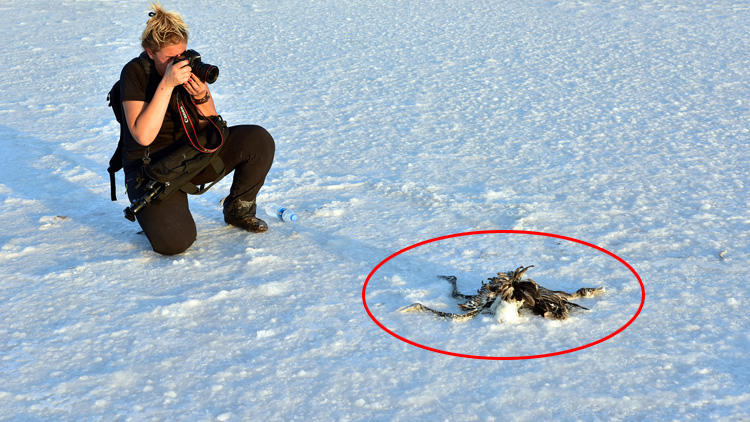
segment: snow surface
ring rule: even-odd
[[[213,91],[219,110],[231,124],[253,123],[265,126],[277,140],[277,157],[258,200],[286,204],[301,216],[295,225],[270,220],[270,232],[253,236],[223,224],[219,202],[228,189],[228,179],[191,203],[200,236],[188,252],[172,258],[154,254],[137,226],[123,219],[123,175],[117,175],[121,201],[110,203],[106,166],[119,132],[104,97],[125,63],[140,52],[138,38],[147,18],[147,1],[2,1],[1,7],[0,133],[4,155],[0,179],[0,420],[315,420],[467,420],[750,420],[750,378],[748,324],[749,199],[750,3],[746,0],[507,1],[286,0],[166,2],[181,12],[192,27],[190,46],[222,69]],[[437,354],[400,341],[379,328],[364,311],[361,289],[370,270],[391,254],[416,242],[458,232],[499,229],[531,230],[564,235],[598,245],[631,263],[645,282],[646,301],[639,318],[622,333],[594,347],[550,358],[513,361],[484,361]],[[540,236],[491,234],[448,239],[416,248],[389,261],[370,279],[365,296],[374,315],[393,330],[424,345],[461,353],[512,356],[559,351],[594,341],[622,326],[637,310],[642,292],[633,275],[614,258],[580,244]],[[414,301],[455,312],[448,285],[435,275],[454,274],[467,294],[495,272],[534,264],[528,275],[551,289],[606,286],[606,296],[578,301],[591,309],[559,323],[525,315],[508,325],[487,315],[461,324],[425,316],[395,312]]]

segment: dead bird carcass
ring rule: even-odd
[[[583,297],[587,298],[600,295],[606,290],[602,287],[594,288],[580,288],[574,293],[550,290],[540,285],[530,278],[522,279],[527,270],[534,266],[520,267],[513,271],[499,272],[496,277],[489,278],[487,282],[483,282],[481,287],[475,295],[469,295],[461,294],[457,288],[455,276],[438,276],[452,283],[452,297],[466,301],[457,306],[467,313],[461,314],[444,312],[432,309],[420,303],[416,303],[399,309],[400,312],[429,312],[445,318],[457,320],[464,320],[472,318],[483,312],[492,310],[498,300],[511,304],[516,307],[516,311],[524,309],[530,310],[534,314],[551,319],[564,319],[568,317],[571,310],[575,308],[586,310],[588,309],[569,300]]]

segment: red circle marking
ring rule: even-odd
[[[543,358],[575,352],[601,343],[619,334],[632,324],[639,315],[645,303],[645,287],[640,277],[633,267],[623,259],[611,252],[594,244],[570,237],[549,233],[518,230],[484,230],[451,234],[422,241],[404,248],[390,255],[375,266],[367,277],[362,289],[362,302],[369,317],[383,330],[394,337],[408,344],[433,352],[457,357],[487,360],[518,360]],[[641,300],[638,308],[634,315],[622,326],[608,335],[602,338],[584,345],[569,349],[550,353],[520,356],[490,356],[463,354],[439,349],[423,345],[396,334],[377,320],[368,307],[366,300],[366,289],[373,275],[386,263],[400,254],[424,245],[442,240],[458,237],[476,235],[481,234],[520,234],[550,237],[578,243],[589,247],[604,253],[615,259],[625,266],[634,276],[640,285],[641,293]]]

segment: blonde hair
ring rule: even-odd
[[[178,13],[165,11],[158,2],[151,2],[151,8],[153,12],[149,13],[150,17],[144,30],[141,36],[141,44],[144,49],[148,49],[152,51],[158,51],[163,47],[181,42],[187,42],[188,38],[188,27]]]

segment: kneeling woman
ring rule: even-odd
[[[186,132],[177,105],[176,97],[190,98],[185,107],[198,118],[196,131],[209,130],[207,116],[216,116],[217,112],[207,84],[194,74],[187,60],[179,60],[187,47],[188,35],[187,26],[178,14],[166,11],[156,4],[141,38],[144,53],[127,63],[121,73],[120,82],[122,103],[127,129],[122,131],[124,170],[129,199],[137,198],[139,191],[136,181],[146,156],[154,163],[186,142]],[[274,140],[266,130],[259,126],[243,125],[229,127],[222,149],[218,153],[224,163],[225,172],[219,175],[210,165],[191,181],[197,185],[214,181],[233,170],[233,181],[229,194],[224,201],[224,217],[226,222],[252,232],[265,232],[269,226],[256,216],[256,197],[272,164],[275,150]],[[196,227],[188,206],[187,194],[180,190],[164,199],[147,204],[136,216],[154,251],[167,255],[180,254],[193,243],[196,237]]]

